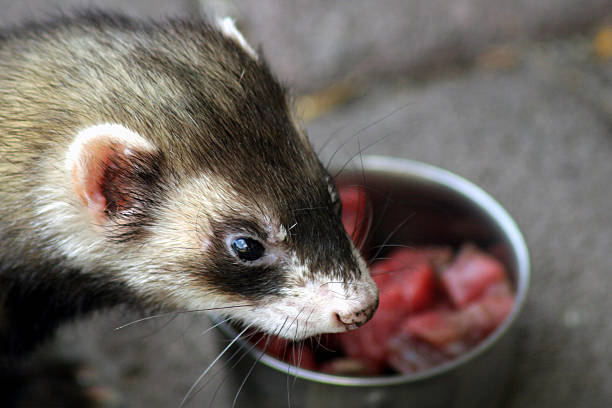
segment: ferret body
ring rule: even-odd
[[[340,332],[359,326],[370,318],[377,306],[377,291],[363,260],[341,225],[339,198],[332,179],[321,164],[293,114],[286,93],[229,19],[213,25],[200,21],[143,22],[96,12],[0,32],[0,356],[5,358],[29,351],[64,321],[96,309],[121,304],[167,310],[219,308],[227,316],[270,333],[297,339],[324,332]]]

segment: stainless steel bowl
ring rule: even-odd
[[[409,218],[387,243],[458,245],[467,240],[492,249],[511,273],[516,294],[515,305],[509,317],[482,343],[454,360],[424,371],[412,374],[369,377],[347,377],[314,372],[290,365],[256,349],[233,368],[232,373],[237,387],[248,377],[237,401],[236,407],[351,408],[367,407],[470,408],[497,406],[502,398],[513,366],[515,337],[511,329],[526,299],[530,275],[529,253],[521,233],[509,214],[490,196],[474,184],[445,170],[415,161],[379,156],[363,156],[364,171],[350,172],[345,170],[338,179],[340,183],[366,185],[373,201],[375,218],[372,228],[371,245],[383,243],[390,231]],[[232,338],[237,334],[230,326],[221,325],[221,331]],[[248,349],[250,344],[239,344]]]

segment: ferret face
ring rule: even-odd
[[[374,314],[378,301],[377,289],[362,258],[342,227],[336,189],[305,136],[295,124],[283,90],[231,24],[218,33],[208,26],[178,25],[165,28],[145,53],[138,47],[138,55],[109,55],[108,70],[122,69],[121,64],[136,59],[139,65],[130,72],[131,82],[123,84],[125,106],[108,105],[121,85],[91,82],[101,97],[82,109],[103,111],[86,125],[80,125],[66,152],[62,178],[68,182],[66,195],[71,213],[60,218],[50,210],[49,224],[55,225],[61,252],[68,258],[67,264],[125,283],[145,303],[192,310],[219,308],[220,313],[273,334],[296,339],[324,332],[340,332],[362,325]],[[173,37],[178,36],[186,52],[175,54]],[[110,88],[108,95],[103,95],[104,87]],[[137,45],[151,40],[149,35]],[[121,45],[130,46],[129,37]],[[121,78],[121,71],[111,78]]]
[[[337,203],[333,202],[324,177],[299,176],[293,185],[282,187],[277,183],[291,170],[280,168],[260,175],[255,168],[251,182],[258,184],[258,180],[274,181],[271,188],[260,187],[261,191],[246,196],[233,187],[235,181],[230,178],[199,177],[179,188],[168,202],[161,219],[167,220],[154,227],[160,230],[151,236],[150,245],[158,254],[172,247],[169,242],[188,242],[179,261],[171,262],[163,268],[173,270],[189,284],[174,293],[167,293],[165,297],[181,296],[177,303],[186,301],[191,308],[216,307],[235,305],[240,307],[227,309],[222,313],[271,333],[292,338],[300,338],[324,332],[337,332],[360,326],[371,317],[377,305],[377,290],[361,257],[346,234],[340,221]],[[300,187],[303,183],[312,184],[306,188]],[[157,241],[161,235],[165,241]]]
[[[296,129],[284,135],[282,146],[290,144],[303,154],[285,158],[284,146],[271,154],[279,155],[274,163],[264,160],[251,149],[237,151],[236,169],[219,172],[202,165],[187,172],[144,138],[121,125],[92,126],[80,133],[66,155],[66,171],[70,173],[75,194],[80,200],[92,234],[103,238],[97,243],[114,248],[112,257],[104,259],[131,288],[150,303],[195,310],[220,307],[223,314],[277,335],[297,339],[324,332],[338,332],[357,327],[366,322],[374,312],[378,303],[377,289],[362,258],[345,232],[340,219],[338,196],[330,177],[315,157],[310,146]]]

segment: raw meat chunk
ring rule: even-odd
[[[493,257],[485,253],[472,245],[464,245],[456,257],[453,263],[441,273],[441,282],[453,304],[457,307],[461,308],[477,298],[486,290],[488,286],[506,279],[506,274],[503,265]]]

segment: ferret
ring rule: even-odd
[[[97,309],[125,304],[146,310],[199,310],[215,308],[224,316],[285,338],[300,339],[321,333],[342,332],[362,325],[374,314],[379,295],[366,264],[340,222],[341,205],[334,181],[317,157],[294,111],[288,94],[270,72],[263,57],[251,47],[229,18],[210,22],[194,20],[143,21],[96,11],[0,31],[0,356],[7,358],[25,353],[50,336],[59,324]]]

